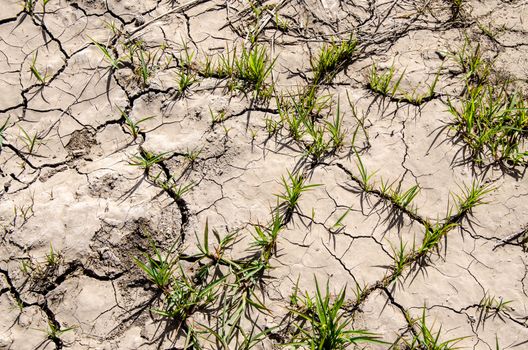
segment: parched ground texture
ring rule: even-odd
[[[0,255],[0,349],[122,349],[245,348],[242,335],[254,332],[256,349],[294,348],[303,324],[295,312],[310,313],[301,296],[316,294],[316,279],[324,295],[327,280],[332,302],[343,288],[346,293],[341,312],[350,329],[370,331],[387,343],[347,344],[347,348],[388,349],[424,349],[422,319],[440,341],[458,340],[436,349],[528,349],[528,253],[528,181],[523,163],[477,162],[452,124],[454,116],[448,108],[463,99],[468,73],[457,61],[457,52],[479,52],[497,77],[507,77],[519,92],[525,91],[528,81],[528,2],[524,0],[351,0],[212,1],[126,0],[59,0],[39,1],[2,0],[0,15],[0,233],[2,240]],[[161,314],[184,281],[196,290],[213,281],[212,301],[204,297],[172,318]],[[139,265],[158,249],[158,262],[170,260],[172,273],[166,286],[158,288]],[[271,67],[263,83],[242,74],[244,53],[262,51],[266,67]],[[396,93],[383,94],[372,85],[373,68],[403,76]],[[316,72],[321,52],[349,44],[355,47],[319,78]],[[310,90],[316,95],[298,136],[293,125]],[[284,203],[288,188],[295,179],[309,186],[291,206]],[[280,232],[268,245],[256,245],[259,229],[269,236],[274,219]],[[331,140],[331,126],[339,115],[341,122],[342,145]],[[472,206],[462,206],[472,186],[485,192]],[[235,239],[223,250],[217,241],[232,234]],[[415,188],[419,191],[407,201],[404,191]],[[210,252],[203,253],[206,225]],[[316,135],[322,135],[323,148],[317,148]],[[397,269],[398,253],[403,253],[402,268]],[[232,327],[234,336],[219,340]],[[298,300],[290,297],[298,289]]]

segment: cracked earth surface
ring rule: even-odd
[[[374,332],[387,344],[350,344],[349,348],[404,349],[417,331],[415,321],[425,310],[428,325],[445,340],[463,337],[455,346],[470,349],[512,349],[528,349],[528,178],[521,167],[510,173],[496,166],[484,169],[464,160],[461,141],[450,137],[447,101],[459,98],[464,89],[463,74],[447,53],[456,51],[466,38],[482,47],[485,57],[492,59],[497,71],[514,79],[521,90],[528,86],[528,3],[523,0],[464,1],[463,13],[455,18],[449,1],[429,0],[378,1],[284,0],[278,2],[214,1],[49,0],[45,5],[39,0],[29,9],[19,0],[2,0],[0,19],[0,126],[6,122],[0,154],[0,219],[2,242],[0,249],[0,349],[185,349],[187,324],[162,317],[152,310],[160,307],[160,294],[134,261],[154,244],[164,251],[175,249],[189,272],[204,264],[192,262],[206,225],[220,237],[237,231],[237,244],[225,254],[240,260],[251,251],[253,226],[268,224],[284,188],[281,181],[294,171],[318,186],[302,193],[297,206],[286,214],[269,265],[253,290],[267,310],[250,310],[240,326],[247,329],[251,319],[260,330],[270,330],[254,347],[262,349],[284,348],[293,329],[288,320],[293,288],[315,293],[315,281],[328,281],[331,294],[345,288],[347,299],[343,308],[353,327]],[[293,94],[314,81],[311,63],[325,44],[349,39],[351,35],[358,40],[355,51],[331,81],[321,82],[316,93],[333,101],[320,113],[332,119],[339,103],[345,133],[344,146],[313,162],[307,154],[305,143],[293,140],[286,129],[270,131],[270,124],[282,120],[275,96]],[[249,43],[250,32],[276,61],[266,83],[275,85],[271,98],[256,98],[254,93],[230,88],[229,78],[202,73],[205,60]],[[418,104],[381,96],[367,87],[371,65],[405,71],[402,90],[425,89],[441,72],[433,95]],[[394,275],[394,250],[402,243],[409,252],[421,243],[430,223],[445,218],[454,226],[429,252],[412,255],[400,277]],[[481,205],[459,215],[445,216],[457,193],[475,179],[493,187]],[[152,59],[148,81],[141,80],[136,61],[126,59],[114,69],[96,43],[110,47],[112,57],[127,57],[125,46],[135,40]],[[420,191],[410,206],[402,206],[378,189],[384,179],[406,189],[418,184]],[[178,84],[186,51],[194,56],[186,69],[197,80],[182,94]],[[185,321],[214,326],[216,311],[197,310]],[[135,157],[150,152],[164,156],[150,168],[129,165]],[[366,168],[374,172],[372,189],[362,185],[355,148]],[[181,196],[160,183],[161,178],[178,186],[191,185]],[[140,122],[137,137],[133,136],[126,117]],[[48,338],[50,326],[65,331],[56,339]],[[210,339],[204,341],[204,348],[226,348]],[[482,305],[487,296],[495,298],[489,309]],[[44,76],[41,82],[31,70],[34,66]],[[505,308],[497,306],[499,301],[510,301]]]

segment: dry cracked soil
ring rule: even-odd
[[[524,108],[528,83],[528,2],[524,0],[211,0],[1,0],[0,9],[0,311],[0,349],[409,349],[424,350],[473,349],[528,349],[528,178],[525,174],[527,159],[528,114]],[[504,97],[510,104],[499,105],[501,121],[491,125],[516,135],[498,136],[499,152],[470,121],[472,105],[479,119]],[[509,125],[512,113],[524,120]],[[515,145],[508,154],[503,145]]]

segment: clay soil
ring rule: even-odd
[[[338,312],[346,330],[364,330],[381,342],[345,342],[320,349],[468,349],[483,350],[528,349],[528,182],[524,138],[528,133],[528,120],[519,132],[519,163],[471,151],[449,104],[460,110],[470,84],[509,82],[508,89],[526,101],[528,62],[528,2],[524,0],[351,0],[211,1],[127,0],[1,0],[0,16],[0,349],[310,349],[308,338],[318,340],[317,327],[301,320],[303,314],[320,321],[307,299],[315,301],[317,288],[334,306],[341,290],[346,293]],[[243,55],[261,52],[265,70],[253,77]],[[160,287],[140,264],[156,269],[169,264],[168,282]],[[473,75],[459,58],[464,51],[467,57],[478,55],[486,68]],[[350,50],[318,72],[322,52],[337,52],[348,45]],[[394,76],[385,92],[373,85],[374,74],[387,77],[392,68]],[[297,180],[301,186],[298,200],[288,195]],[[475,189],[483,191],[468,205],[468,195]],[[208,296],[192,294],[213,284]],[[332,138],[332,125],[339,125],[338,140]],[[183,299],[182,312],[170,314]],[[275,221],[278,236],[270,239]],[[259,244],[259,230],[268,241]],[[423,324],[432,332],[427,341]],[[293,123],[300,119],[299,136]]]

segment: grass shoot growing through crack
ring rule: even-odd
[[[50,340],[56,344],[62,344],[61,336],[65,333],[73,330],[77,327],[71,327],[61,328],[60,325],[50,320],[49,322],[48,320],[48,326],[47,330],[44,331],[46,334],[48,340]]]
[[[395,97],[405,73],[405,72],[401,74],[397,79],[395,75],[395,68],[394,64],[390,67],[388,71],[381,73],[378,72],[377,66],[373,63],[369,77],[368,87],[373,91],[383,96],[391,97]],[[395,81],[392,80],[396,79]]]
[[[424,256],[431,251],[435,250],[439,250],[439,244],[442,238],[444,238],[451,229],[458,225],[455,223],[448,223],[444,224],[440,223],[436,223],[434,224],[426,222],[424,235],[421,246],[417,250],[418,256]]]
[[[350,345],[354,344],[371,343],[383,343],[377,335],[364,330],[357,330],[351,329],[352,319],[345,316],[342,308],[345,301],[345,287],[340,291],[335,298],[332,298],[329,290],[329,282],[327,281],[324,296],[321,290],[317,280],[315,280],[316,288],[315,296],[311,296],[307,293],[303,296],[296,295],[292,300],[297,302],[297,308],[293,308],[291,311],[300,321],[294,325],[297,329],[290,343],[286,344],[296,348],[303,347],[311,349],[330,349],[334,350],[345,349]]]
[[[402,208],[407,208],[418,194],[420,192],[420,188],[418,185],[414,185],[407,190],[402,193],[399,189],[397,190],[391,191],[390,195],[396,205]]]
[[[482,198],[496,189],[490,184],[483,184],[477,181],[478,180],[473,180],[471,184],[467,185],[459,186],[461,193],[459,194],[453,194],[453,198],[457,204],[457,216],[463,215],[467,213],[471,213],[471,210],[477,206],[487,203]]]
[[[512,310],[511,306],[512,300],[504,300],[500,297],[498,298],[489,294],[487,291],[484,295],[480,301],[478,305],[479,310],[478,320],[476,328],[478,329],[481,324],[484,325],[487,319],[494,317],[498,317],[502,319],[503,314],[507,312]]]
[[[188,69],[185,68],[181,70],[176,74],[176,80],[178,84],[178,92],[182,95],[189,90],[189,89],[197,80],[195,73],[194,73]]]
[[[491,72],[491,64],[484,59],[482,53],[480,43],[478,43],[473,47],[469,38],[466,37],[463,45],[454,52],[450,54],[452,58],[459,66],[461,70],[465,75],[464,79],[467,83],[479,85],[483,83],[488,79]]]
[[[243,47],[240,56],[236,56],[236,50],[233,51],[233,57],[231,60],[228,58],[223,60],[223,71],[225,71],[226,75],[236,78],[241,84],[241,85],[234,84],[237,88],[243,91],[254,90],[256,98],[263,96],[265,81],[270,75],[275,63],[276,59],[271,59],[265,46],[258,45],[254,45],[250,48]]]
[[[171,270],[172,283],[170,283],[170,290],[166,294],[166,298],[163,309],[155,309],[154,311],[160,315],[174,319],[179,322],[183,322],[198,309],[203,308],[215,301],[219,297],[218,292],[218,288],[225,278],[218,279],[210,283],[203,285],[195,285],[189,276],[187,276],[181,265],[177,265],[178,276],[173,275]]]
[[[314,188],[320,186],[320,184],[305,184],[306,180],[303,174],[298,174],[292,173],[288,171],[288,178],[282,177],[283,194],[277,195],[278,198],[283,201],[282,206],[284,210],[286,222],[290,218],[294,211],[297,207],[299,199],[301,194]]]
[[[415,334],[410,341],[406,341],[407,350],[420,350],[424,349],[431,350],[452,350],[459,349],[455,345],[467,337],[460,337],[452,339],[444,340],[441,339],[442,335],[442,326],[436,333],[432,330],[434,326],[429,327],[426,322],[426,308],[424,307],[421,317],[414,322]]]
[[[337,73],[352,61],[357,44],[357,40],[351,36],[348,40],[345,40],[340,43],[332,42],[329,44],[324,44],[319,53],[319,55],[311,60],[311,65],[313,73],[313,85],[315,86],[322,83],[328,83],[332,81]]]
[[[528,148],[524,147],[526,137],[528,137],[528,106],[520,93],[508,94],[505,85],[498,88],[492,85],[468,85],[466,94],[458,106],[449,99],[448,104],[450,113],[455,117],[452,127],[464,142],[471,155],[477,164],[497,163],[501,165],[511,166],[527,164],[528,159]]]
[[[23,9],[26,12],[31,15],[32,14],[33,14],[35,8],[36,0],[24,0]]]
[[[350,206],[336,221],[332,227],[333,229],[337,229],[338,230],[344,228],[345,226],[343,223],[344,219],[345,219],[352,209]]]
[[[22,136],[20,136],[20,138],[26,147],[26,151],[30,156],[35,151],[35,147],[41,142],[41,140],[38,135],[38,132],[35,132],[35,133],[31,135],[23,128],[19,126],[20,131],[22,132]]]
[[[255,232],[253,236],[254,241],[252,245],[256,248],[261,252],[261,258],[268,261],[276,250],[276,245],[279,233],[283,227],[283,220],[278,210],[272,214],[272,224],[268,227],[263,227],[259,225],[254,225]]]
[[[47,72],[41,73],[37,67],[37,65],[36,67],[38,55],[38,51],[37,50],[33,56],[32,61],[30,66],[30,70],[33,76],[42,84],[46,84],[48,76],[47,77]]]
[[[117,70],[118,69],[122,67],[124,58],[114,57],[114,55],[111,51],[111,48],[98,42],[91,38],[90,39],[95,46],[96,46],[103,56],[104,59],[111,65],[111,69]]]
[[[340,104],[338,98],[337,104],[337,108],[336,115],[332,122],[328,121],[325,121],[326,129],[329,132],[331,139],[333,149],[336,150],[343,146],[344,142],[344,138],[347,131],[343,129],[342,123],[343,123],[342,117],[340,111]]]
[[[171,255],[171,251],[167,254],[162,254],[161,250],[151,241],[151,246],[152,254],[143,253],[143,258],[134,257],[134,261],[139,268],[144,272],[149,280],[162,290],[166,290],[172,281],[175,263],[175,259]]]
[[[356,156],[357,160],[357,162],[356,163],[360,174],[361,184],[362,189],[366,192],[372,191],[374,187],[373,188],[374,185],[370,181],[375,174],[375,172],[371,173],[369,173],[356,149],[354,147],[354,152]]]
[[[139,65],[138,69],[140,78],[141,76],[141,82],[145,88],[148,84],[148,80],[150,77],[152,73],[145,58],[145,54],[144,52],[141,48],[137,50],[137,54],[139,61]]]
[[[1,149],[5,140],[4,131],[8,128],[8,124],[10,119],[9,116],[5,121],[0,127],[0,149]]]
[[[139,135],[140,131],[140,127],[139,124],[140,124],[154,118],[154,116],[150,116],[142,118],[136,121],[135,121],[123,110],[119,108],[118,108],[121,114],[121,115],[125,120],[125,126],[129,132],[132,136],[135,141]]]
[[[400,239],[399,247],[396,247],[391,244],[391,248],[393,253],[392,257],[394,262],[392,269],[394,276],[397,277],[401,276],[409,260],[410,256],[406,252],[406,248],[407,244]]]
[[[165,191],[170,193],[170,194],[174,199],[179,200],[195,186],[195,183],[192,181],[186,184],[182,183],[178,184],[172,175],[168,179],[164,178],[165,174],[163,170],[160,170],[157,175],[152,177],[151,181]]]
[[[170,154],[170,152],[164,152],[158,154],[141,149],[139,154],[133,156],[129,161],[129,165],[139,167],[145,170],[145,172],[148,172],[152,166],[161,162],[165,160],[166,156]]]

